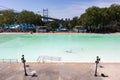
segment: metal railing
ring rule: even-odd
[[[61,57],[57,57],[49,56],[39,56],[37,60],[37,62],[43,62],[41,63],[48,62],[56,62],[61,61]]]
[[[3,63],[7,62],[12,63],[13,62],[17,62],[18,64],[18,59],[0,59],[0,62],[4,62]]]

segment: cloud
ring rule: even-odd
[[[56,17],[57,18],[71,18],[75,16],[80,16],[80,14],[81,14],[85,11],[85,7],[83,6],[82,5],[82,9],[80,5],[70,5],[72,6],[68,6],[67,8],[57,10],[56,9],[52,15],[50,14],[52,16]],[[55,15],[56,16],[54,16],[54,15]]]
[[[61,18],[59,19],[64,18],[71,18],[71,19],[76,16],[78,16],[78,17],[85,12],[86,9],[93,6],[97,6],[102,8],[103,7],[108,7],[112,4],[120,4],[120,1],[116,0],[94,0],[91,2],[72,2],[72,4],[70,4],[66,7],[62,9],[56,10],[54,12],[51,16],[58,18]]]

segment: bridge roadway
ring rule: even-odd
[[[57,21],[63,21],[63,20],[55,18],[49,17],[41,16],[41,18],[54,20]]]
[[[40,17],[42,18],[50,20],[48,19],[52,20],[57,21],[61,21],[60,22],[65,21],[60,19],[50,17],[42,16]],[[19,14],[19,12],[14,12],[17,14]],[[2,10],[0,10],[0,12],[4,11]],[[0,16],[1,15],[3,14],[0,14]]]

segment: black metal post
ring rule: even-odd
[[[95,62],[96,64],[95,72],[94,76],[97,76],[97,72],[98,64],[100,60],[99,56],[95,57],[97,58]]]
[[[96,60],[95,64],[96,63],[95,73],[94,76],[97,76],[97,65],[98,65]]]
[[[21,59],[24,66],[25,77],[26,75],[27,77],[27,73],[25,64],[26,60],[25,61],[24,56],[23,54]]]

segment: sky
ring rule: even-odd
[[[78,16],[78,17],[85,12],[86,9],[93,6],[104,7],[108,7],[112,4],[120,4],[120,0],[0,0],[0,10],[3,9],[13,9],[20,12],[23,10],[27,10],[32,11],[34,12],[42,15],[43,9],[48,9],[49,14],[47,15],[50,17],[52,17],[60,19],[64,18],[62,19],[68,18],[72,19],[73,17]]]

